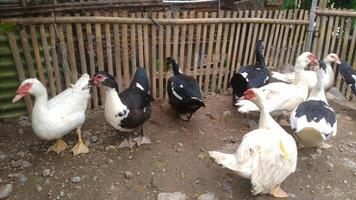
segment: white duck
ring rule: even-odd
[[[266,109],[270,112],[276,111],[273,114],[276,112],[289,113],[300,103],[307,99],[308,94],[308,90],[307,85],[304,79],[304,69],[310,64],[314,66],[317,62],[316,56],[312,53],[308,52],[305,52],[297,58],[295,66],[295,81],[293,84],[289,84],[281,82],[276,82],[270,83],[257,89],[263,92],[266,97]],[[239,107],[238,110],[241,113],[247,113],[253,111],[257,111],[260,109],[253,102],[246,100],[240,100],[235,104]]]
[[[298,105],[298,107],[291,113],[290,120],[291,124],[291,128],[296,130],[295,134],[297,139],[303,146],[308,147],[316,147],[327,148],[332,146],[324,143],[324,141],[331,138],[336,135],[337,129],[337,124],[335,111],[329,106],[325,96],[324,87],[323,83],[327,73],[327,67],[324,62],[320,61],[319,68],[316,72],[317,77],[318,81],[312,90],[310,95],[307,100]]]
[[[329,53],[323,60],[326,65],[326,75],[323,82],[324,84],[324,88],[326,91],[330,89],[333,86],[334,82],[334,73],[332,68],[331,63],[336,62],[334,63],[340,64],[341,62],[337,54],[333,53]],[[294,80],[294,76],[295,78],[294,72],[288,73],[283,74],[278,72],[272,71],[272,77],[278,80],[283,81],[288,83],[292,83]],[[317,81],[317,77],[315,71],[311,71],[307,70],[309,71],[305,71],[305,78],[307,82],[308,88],[310,90],[312,90],[315,85]]]
[[[88,153],[89,151],[88,147],[83,142],[81,136],[81,127],[85,121],[85,112],[87,108],[87,104],[90,97],[89,90],[81,90],[87,84],[90,78],[88,74],[84,74],[72,87],[67,89],[61,93],[49,100],[48,101],[47,91],[40,81],[33,78],[27,79],[22,82],[17,91],[17,95],[13,98],[12,103],[16,102],[29,93],[35,97],[35,101],[32,113],[32,127],[35,134],[42,139],[47,140],[52,140],[56,139],[57,141],[54,145],[48,148],[48,151],[54,151],[59,153],[67,148],[68,146],[61,138],[72,130],[76,128],[78,139],[78,143],[70,150],[76,155],[83,153]]]
[[[228,154],[215,151],[210,151],[209,154],[216,162],[233,171],[242,177],[251,180],[252,188],[253,195],[268,193],[276,197],[288,197],[289,195],[280,188],[280,184],[292,173],[296,171],[297,157],[297,147],[293,137],[286,132],[271,116],[266,106],[267,102],[264,93],[255,88],[247,90],[242,98],[252,101],[259,107],[260,113],[258,129],[252,131],[243,136],[242,141],[235,154]]]

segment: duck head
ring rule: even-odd
[[[23,81],[18,88],[16,92],[16,96],[12,99],[12,103],[14,103],[18,101],[22,98],[28,94],[31,94],[35,96],[39,95],[43,90],[44,89],[42,84],[36,79],[32,78],[31,78]]]
[[[174,76],[175,75],[183,74],[183,73],[180,68],[180,67],[177,62],[176,62],[174,58],[170,57],[167,57],[166,60],[167,67],[167,71],[171,69],[172,68]]]
[[[310,52],[305,52],[298,56],[298,57],[296,61],[295,70],[298,71],[303,70],[307,67],[310,66],[314,66],[318,64],[317,58],[316,58],[315,54],[314,54]]]
[[[337,54],[333,53],[328,54],[326,57],[325,57],[323,61],[326,63],[334,63],[341,64],[340,58],[339,58]]]
[[[83,91],[84,90],[91,87],[92,86],[102,86],[105,88],[109,88],[118,89],[116,81],[114,77],[110,74],[104,71],[100,71],[98,72],[97,72],[92,76],[87,85],[83,87]]]
[[[263,40],[257,40],[255,46],[256,50],[259,50],[261,53],[264,49],[264,44]]]
[[[243,99],[251,101],[257,105],[258,107],[262,107],[263,106],[263,102],[265,99],[264,95],[256,88],[251,88],[249,89],[244,92],[244,96],[243,96],[239,99]]]

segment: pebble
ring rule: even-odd
[[[62,197],[66,196],[65,195],[64,191],[60,191],[60,194],[58,194]]]
[[[109,159],[108,162],[110,164],[111,164],[115,161],[113,159]]]
[[[348,181],[347,180],[343,180],[344,185],[345,184],[348,184]]]
[[[94,136],[91,137],[92,142],[94,143],[98,141],[98,137],[94,135]]]
[[[322,152],[322,150],[318,148],[317,150],[316,148],[316,152],[319,154],[323,153]]]
[[[49,176],[51,173],[50,169],[46,169],[42,171],[42,175],[45,177]]]
[[[328,189],[331,189],[331,187],[332,186],[328,185],[327,184],[326,189],[330,190]]]
[[[289,193],[290,197],[293,198],[298,198],[298,196],[297,195],[293,193]]]
[[[0,188],[0,199],[4,199],[10,196],[11,193],[13,189],[13,185],[11,184],[7,184],[3,186]]]
[[[163,192],[158,194],[157,200],[186,200],[187,198],[185,194],[180,192],[168,193],[163,193]]]
[[[19,176],[19,180],[23,185],[26,181],[27,183],[28,177],[26,175],[22,174]]]
[[[21,160],[17,160],[17,161],[12,160],[11,163],[10,163],[13,168],[16,168],[21,166],[22,165],[22,161]]]
[[[197,199],[198,200],[215,200],[215,194],[210,192],[208,192],[208,193],[200,195]]]
[[[22,169],[27,168],[31,166],[30,162],[26,160],[25,160],[21,162],[21,167]]]
[[[133,173],[129,171],[126,171],[124,172],[125,178],[130,179],[132,178],[133,174]]]
[[[231,115],[231,111],[223,111],[223,115],[224,117],[229,116]]]
[[[71,180],[73,183],[77,183],[81,181],[82,180],[79,176],[75,176],[71,178]]]
[[[37,192],[41,192],[42,191],[42,187],[40,186],[36,186],[36,190]]]
[[[0,151],[0,160],[2,160],[6,159],[7,156],[4,152]]]

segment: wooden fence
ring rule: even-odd
[[[308,11],[300,10],[285,10],[283,11],[263,11],[219,12],[176,12],[128,13],[124,12],[100,13],[91,13],[84,15],[29,18],[9,18],[1,21],[20,23],[24,26],[20,31],[7,33],[9,42],[18,72],[20,81],[29,77],[37,77],[48,89],[50,96],[54,96],[77,80],[79,74],[86,73],[92,74],[99,70],[105,70],[115,75],[119,86],[119,90],[126,88],[137,66],[144,66],[150,77],[152,88],[151,93],[156,98],[164,98],[166,82],[170,76],[170,72],[166,70],[165,57],[172,56],[177,60],[186,74],[194,76],[199,82],[204,92],[226,89],[232,74],[239,66],[254,63],[254,46],[257,39],[265,40],[265,52],[267,64],[271,66],[281,66],[288,63],[294,63],[295,57],[303,51],[306,34]],[[91,105],[95,108],[101,104],[103,96],[94,87]],[[31,98],[26,98],[27,109],[31,110]]]

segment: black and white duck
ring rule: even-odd
[[[337,68],[340,73],[344,79],[348,86],[349,85],[351,87],[353,94],[355,94],[356,96],[356,71],[352,68],[350,64],[345,61],[341,61],[341,63],[337,65]]]
[[[142,67],[138,67],[129,88],[119,93],[117,83],[114,77],[110,74],[104,71],[100,71],[94,74],[89,82],[87,88],[91,85],[100,86],[105,90],[106,94],[105,103],[104,102],[105,117],[107,122],[116,129],[123,132],[135,132],[134,137],[128,137],[121,143],[119,147],[128,147],[132,148],[136,143],[138,147],[142,144],[149,144],[150,140],[143,134],[143,124],[150,118],[152,109],[151,104],[153,101],[153,97],[148,93],[149,89],[149,81],[146,72]]]
[[[326,64],[320,60],[319,67],[316,72],[317,80],[316,84],[312,90],[307,100],[299,104],[296,108],[291,114],[290,119],[292,129],[295,129],[295,134],[298,141],[305,147],[314,147],[327,148],[332,146],[323,142],[326,140],[328,140],[335,136],[337,131],[337,124],[335,111],[332,108],[328,103],[325,96],[324,87],[324,79],[327,75],[327,68]]]
[[[242,96],[247,89],[252,88],[258,88],[269,83],[270,78],[270,74],[267,68],[263,54],[264,45],[262,40],[257,40],[255,45],[255,49],[256,59],[255,64],[251,65],[241,66],[238,72],[234,74],[230,81],[230,86],[233,90],[233,103],[235,104],[238,99]]]
[[[167,85],[167,91],[169,99],[169,102],[173,109],[177,112],[180,119],[187,121],[189,121],[193,114],[201,107],[205,107],[203,100],[202,93],[197,81],[192,77],[190,77],[182,73],[179,66],[173,58],[169,57],[166,59],[168,67],[169,65],[173,71],[172,75],[169,79]]]

